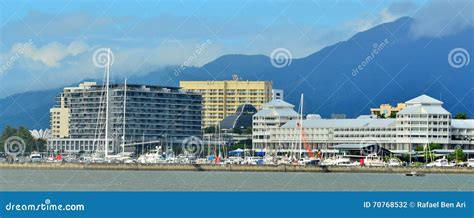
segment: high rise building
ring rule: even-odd
[[[183,89],[203,94],[202,95],[203,101],[203,127],[215,126],[228,115],[235,114],[238,107],[243,104],[250,104],[260,110],[263,104],[270,101],[272,97],[272,81],[243,81],[234,76],[234,79],[229,81],[180,81],[180,85]]]
[[[108,150],[113,151],[117,149],[117,145],[122,143],[122,136],[125,135],[125,143],[151,142],[166,141],[172,143],[179,143],[187,137],[194,136],[201,137],[202,133],[201,129],[202,103],[201,94],[185,91],[175,87],[114,84],[109,86],[109,115],[108,123],[109,129],[108,133],[110,145]],[[96,150],[105,139],[106,107],[106,94],[104,86],[93,83],[83,83],[76,87],[66,87],[57,99],[61,99],[56,106],[51,109],[51,124],[54,137],[48,141],[48,148],[72,152]],[[126,101],[124,97],[126,92]]]

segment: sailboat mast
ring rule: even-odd
[[[301,94],[300,105],[300,112],[299,129],[300,127],[299,136],[299,157],[301,160],[302,156],[302,141],[303,121],[303,104],[304,94]]]
[[[108,50],[107,60],[106,75],[106,109],[105,114],[106,112],[105,127],[105,147],[104,151],[105,153],[105,157],[109,156],[108,155],[108,144],[109,146],[108,140],[109,122],[109,83],[110,65],[110,47]]]
[[[127,79],[125,79],[124,84],[124,95],[123,112],[123,124],[122,141],[122,158],[124,155],[125,140],[126,124],[126,108],[127,90]]]

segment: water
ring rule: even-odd
[[[423,177],[408,177],[402,174],[380,174],[372,173],[368,174],[356,173],[283,173],[261,172],[204,172],[172,171],[110,171],[88,170],[2,170],[0,172],[0,191],[474,191],[474,184],[473,175],[454,175],[428,174]]]

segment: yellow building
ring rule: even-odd
[[[66,93],[69,93],[75,90],[82,89],[86,89],[96,85],[96,82],[84,82],[79,84],[79,87],[66,87],[63,89],[63,93],[58,96],[56,101],[56,105],[50,109],[50,118],[51,138],[68,138],[70,133],[69,128],[70,110],[67,106],[67,98],[64,97]]]
[[[65,107],[65,99],[62,95],[59,98],[59,103],[58,107],[55,107],[50,109],[50,113],[51,137],[54,138],[65,138],[69,137],[69,108]]]
[[[272,81],[247,81],[239,80],[235,75],[233,80],[225,81],[180,81],[180,85],[183,89],[201,93],[203,98],[203,127],[215,126],[227,116],[235,113],[238,106],[245,104],[251,104],[259,110],[263,104],[269,102],[272,97]]]
[[[398,103],[396,107],[394,107],[389,104],[381,104],[379,108],[371,108],[371,114],[380,117],[384,117],[388,118],[393,117],[400,111],[405,108],[406,108],[406,104],[404,103]]]

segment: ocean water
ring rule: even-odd
[[[423,177],[408,177],[403,174],[355,173],[286,173],[264,172],[201,172],[179,171],[110,171],[88,170],[2,170],[0,172],[0,191],[474,191],[474,175],[448,174],[428,174]]]

